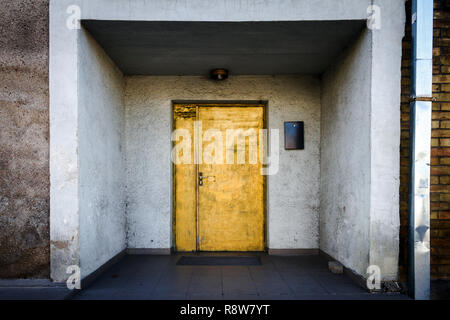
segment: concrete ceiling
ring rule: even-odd
[[[156,22],[85,20],[81,23],[93,36],[122,71],[126,75],[207,75],[212,68],[228,68],[231,75],[244,74],[252,75],[269,74],[321,74],[338,56],[345,48],[355,40],[365,27],[364,20],[281,22]]]

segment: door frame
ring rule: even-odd
[[[248,107],[262,106],[263,110],[263,129],[268,129],[268,101],[264,100],[171,100],[171,113],[170,117],[171,121],[171,134],[175,129],[174,113],[175,105],[185,104],[186,105],[195,105],[201,107]],[[175,165],[172,161],[171,170],[172,187],[171,190],[171,224],[172,228],[171,237],[171,250],[174,252],[183,252],[177,250],[176,239],[176,200],[175,193],[176,195],[175,172]],[[266,175],[263,175],[263,238],[264,252],[267,252],[268,226],[268,219],[267,204],[268,180]],[[270,133],[267,134],[267,149],[270,150]],[[171,151],[175,145],[170,136]],[[197,197],[198,195],[198,182],[195,186]],[[201,252],[198,247],[198,241],[197,243],[197,248],[194,252]],[[198,209],[196,219],[198,222]]]

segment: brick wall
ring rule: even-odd
[[[433,104],[432,122],[431,175],[431,275],[433,279],[442,278],[450,279],[450,29],[450,0],[435,0],[434,25],[433,76],[433,96],[437,99]],[[401,227],[400,258],[401,278],[406,279],[407,272],[408,224],[409,165],[409,103],[410,81],[411,47],[411,27],[410,23],[411,11],[411,1],[407,1],[407,15],[406,34],[403,44],[402,81],[401,124],[402,129],[401,152],[401,182],[400,193]]]

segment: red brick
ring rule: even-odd
[[[432,192],[437,192],[442,194],[443,193],[450,193],[450,187],[447,185],[431,185],[430,190]]]
[[[441,84],[440,87],[441,91],[446,92],[450,92],[450,84]]]
[[[450,265],[443,265],[438,267],[438,272],[441,273],[450,274]]]
[[[450,167],[448,166],[434,166],[430,168],[431,175],[449,175],[450,173]]]
[[[437,75],[433,76],[433,83],[450,83],[450,76],[446,75]]]
[[[435,185],[439,184],[439,177],[437,176],[431,176],[430,183],[431,185]],[[408,182],[409,181],[409,177],[407,177]]]
[[[439,139],[431,139],[431,146],[434,147],[438,147],[439,145]]]
[[[450,139],[440,139],[440,141],[439,145],[445,147],[450,147]]]
[[[450,112],[433,112],[432,115],[432,119],[435,120],[450,120]]]
[[[440,68],[440,72],[443,74],[449,74],[450,72],[450,66],[446,65],[442,65]]]
[[[437,93],[436,95],[436,92],[433,96],[437,99],[437,101],[443,102],[441,101],[449,102],[450,100],[450,93]]]
[[[434,156],[450,156],[450,148],[432,148],[431,151],[431,155]]]
[[[448,220],[450,220],[450,211],[441,211],[437,213],[439,214],[438,215],[439,219]],[[450,245],[450,240],[448,244]]]
[[[450,111],[450,103],[443,103],[439,104],[441,105],[441,110],[444,111]]]
[[[433,131],[432,129],[432,134],[431,134],[433,138],[446,138],[450,137],[450,130],[440,130],[434,129]],[[445,145],[445,144],[443,145],[444,147]],[[439,144],[441,145],[443,144]]]
[[[444,65],[450,65],[450,56],[442,55],[444,56],[440,56],[440,63]]]
[[[440,176],[439,179],[440,184],[442,184],[449,185],[450,183],[450,176]]]

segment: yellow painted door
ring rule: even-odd
[[[195,163],[191,165],[175,165],[175,200],[176,220],[175,218],[176,246],[178,251],[264,251],[264,178],[261,174],[262,165],[259,159],[259,130],[264,126],[264,106],[256,106],[196,105],[195,110],[195,126],[193,117],[185,116],[189,114],[193,115],[193,108],[182,117],[175,115],[175,128],[182,127],[192,133],[192,141]]]
[[[175,213],[174,218],[175,243],[177,251],[195,251],[197,248],[197,167],[193,160],[194,156],[194,125],[197,115],[197,107],[190,105],[174,105],[174,129],[180,130],[180,137],[172,137],[173,140],[180,140],[174,144],[181,149],[172,153],[172,161],[177,160],[178,163],[174,162],[174,209]],[[189,154],[185,155],[188,147]],[[184,132],[185,135],[181,137]],[[186,156],[188,157],[185,161]]]
[[[203,147],[203,161],[198,166],[198,172],[204,176],[202,185],[198,186],[198,214],[199,250],[204,251],[260,251],[264,249],[264,180],[260,172],[262,164],[258,160],[258,130],[263,128],[263,107],[201,107],[198,112],[198,118],[201,122],[203,134],[210,131],[210,135],[203,135],[202,143]],[[222,147],[223,164],[214,163],[215,155],[213,150],[207,148],[213,143],[215,129],[220,132],[223,140]],[[244,142],[239,144],[239,138]],[[204,162],[214,162],[209,164]]]

